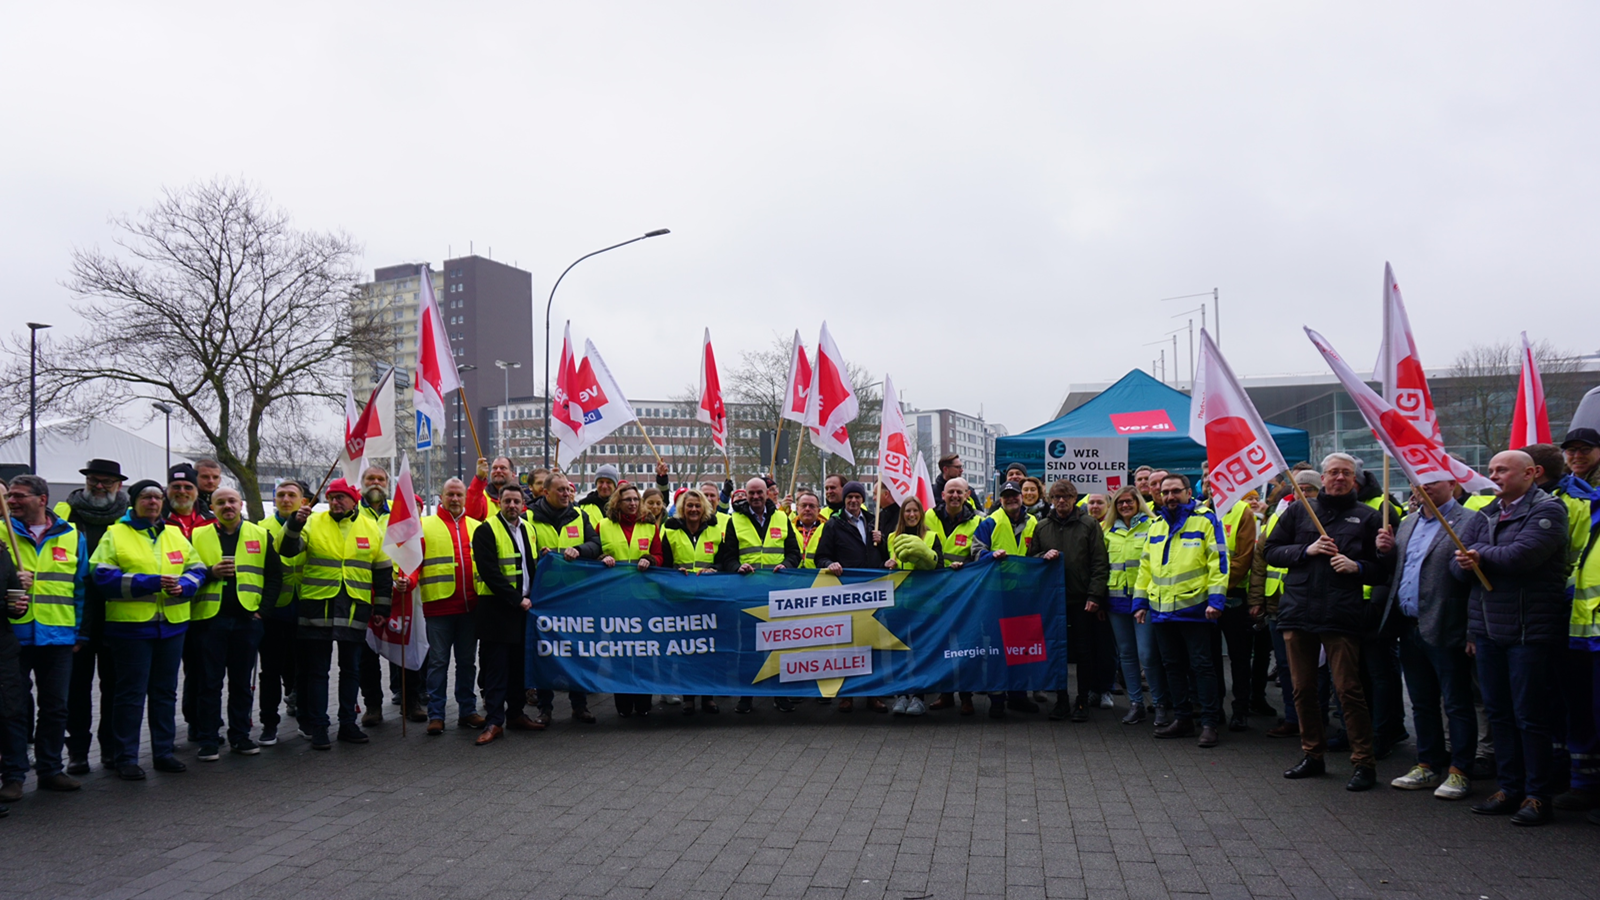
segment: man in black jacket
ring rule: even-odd
[[[1333,685],[1340,699],[1354,772],[1345,788],[1360,792],[1376,786],[1372,726],[1360,678],[1360,645],[1367,615],[1362,586],[1381,584],[1389,577],[1389,557],[1380,554],[1376,542],[1381,523],[1378,511],[1358,502],[1355,490],[1360,478],[1360,462],[1347,454],[1335,452],[1323,460],[1321,493],[1311,502],[1317,521],[1307,515],[1304,503],[1287,507],[1265,545],[1267,565],[1287,568],[1277,622],[1284,635],[1300,726],[1303,759],[1283,774],[1292,780],[1324,774],[1325,728],[1317,697],[1319,653],[1325,649]]]
[[[1070,659],[1076,663],[1077,687],[1075,700],[1069,703],[1067,685],[1057,685],[1057,700],[1048,717],[1056,722],[1070,717],[1073,722],[1087,722],[1090,696],[1110,691],[1110,685],[1098,683],[1109,668],[1105,654],[1114,654],[1115,641],[1106,609],[1110,565],[1104,534],[1099,524],[1088,513],[1076,508],[1078,493],[1076,486],[1066,479],[1054,481],[1049,487],[1050,511],[1038,521],[1027,555],[1048,560],[1063,559]]]
[[[89,753],[93,718],[95,674],[98,666],[101,718],[93,734],[100,744],[102,766],[113,769],[121,748],[112,731],[112,693],[115,677],[111,653],[103,635],[105,616],[105,598],[91,578],[85,582],[84,618],[80,630],[80,643],[73,656],[73,667],[69,687],[66,749],[69,760],[66,772],[70,776],[90,773]],[[80,472],[85,476],[85,487],[73,490],[64,501],[56,504],[54,512],[84,534],[87,552],[92,555],[107,528],[128,511],[129,499],[122,487],[125,480],[118,461],[92,458]]]
[[[843,486],[843,508],[828,519],[818,540],[816,555],[816,566],[838,576],[844,568],[880,569],[888,558],[882,535],[861,511],[868,490],[861,482],[851,481]],[[842,698],[837,706],[839,713],[853,712],[853,698]],[[870,706],[876,712],[887,712],[887,705],[879,698],[870,698]]]
[[[531,607],[531,588],[535,562],[533,538],[524,524],[524,499],[519,485],[511,484],[501,489],[498,512],[473,533],[472,546],[474,570],[489,592],[479,598],[474,614],[479,644],[479,675],[485,707],[486,724],[474,743],[482,747],[502,737],[507,723],[521,730],[536,730],[535,723],[525,714],[526,690],[524,651],[527,612]],[[502,549],[512,551],[502,556]]]
[[[1523,451],[1511,449],[1491,459],[1489,476],[1501,490],[1478,519],[1469,520],[1459,535],[1467,550],[1456,554],[1452,570],[1455,577],[1472,585],[1468,601],[1468,653],[1476,657],[1479,680],[1495,746],[1500,790],[1472,808],[1476,814],[1510,815],[1514,825],[1543,826],[1554,818],[1550,804],[1555,778],[1552,738],[1555,731],[1559,661],[1568,637],[1571,603],[1566,594],[1567,509],[1563,502],[1535,486],[1534,461]],[[1483,572],[1493,589],[1478,581],[1474,569]]]

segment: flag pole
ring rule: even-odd
[[[1382,485],[1383,495],[1380,507],[1380,517],[1381,527],[1388,528],[1390,520],[1390,458],[1387,452],[1383,454],[1383,468]]]
[[[314,504],[322,492],[331,481],[334,472],[343,458],[342,452],[336,456],[315,492],[313,492],[311,499]]]
[[[1435,503],[1427,493],[1424,487],[1413,492],[1418,495],[1452,540],[1460,552],[1466,553],[1467,549],[1450,524],[1440,513]],[[1474,567],[1473,571],[1486,591],[1494,590],[1480,567]]]
[[[483,458],[483,453],[479,439],[471,413],[471,409],[465,393],[464,386],[458,388],[462,404],[466,413],[465,417],[473,440],[475,449],[477,454],[477,458]]]
[[[772,474],[775,480],[778,473],[778,463],[777,463],[781,438],[783,418],[781,408],[772,444],[772,454],[771,458]]]
[[[797,445],[793,460],[791,462],[792,469],[791,474],[791,482],[788,494],[789,497],[793,498],[795,493],[799,468],[799,459],[806,440],[797,440]]]
[[[1293,492],[1304,507],[1322,537],[1328,537],[1327,533],[1306,496],[1303,492],[1299,483],[1295,478],[1291,469],[1289,479]]]
[[[636,426],[647,443],[656,459],[658,464],[663,462],[662,458],[643,426],[636,417],[634,420]]]

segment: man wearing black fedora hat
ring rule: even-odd
[[[117,757],[120,746],[112,731],[110,712],[114,677],[110,650],[104,639],[105,599],[92,579],[85,582],[84,616],[79,636],[84,642],[74,655],[68,698],[67,741],[68,775],[80,775],[89,773],[89,753],[93,723],[93,687],[98,667],[102,716],[97,733],[103,764],[110,766]],[[73,491],[53,508],[56,514],[74,526],[85,537],[87,553],[92,554],[108,527],[127,511],[129,501],[123,486],[126,479],[117,460],[91,459],[80,472],[85,476],[85,487]]]

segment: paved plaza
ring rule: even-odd
[[[430,738],[415,724],[404,739],[392,706],[369,744],[316,752],[297,737],[252,756],[197,763],[192,745],[179,748],[191,771],[127,784],[97,769],[77,795],[28,793],[0,824],[9,846],[0,895],[9,898],[251,898],[572,897],[1047,898],[1264,897],[1325,898],[1574,898],[1600,895],[1600,828],[1566,812],[1551,827],[1525,830],[1470,814],[1465,805],[1383,787],[1359,796],[1342,790],[1349,762],[1332,757],[1329,778],[1289,784],[1279,774],[1298,757],[1293,743],[1264,737],[1269,718],[1211,750],[1151,739],[1149,726],[1123,727],[1111,711],[1077,725],[1014,714],[1005,722],[941,712],[916,720],[858,711],[848,716],[810,702],[790,716],[759,700],[756,714],[685,717],[666,706],[647,719],[618,720],[608,699],[596,697],[597,725],[571,722],[562,697],[552,729],[476,748],[465,729]],[[1409,743],[1378,768],[1384,781],[1407,770]]]

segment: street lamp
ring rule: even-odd
[[[555,281],[547,301],[545,324],[544,413],[543,459],[545,468],[550,468],[550,378],[549,374],[550,346],[550,314],[555,292],[567,273],[579,263],[593,256],[645,239],[669,234],[671,230],[663,228],[650,231],[640,236],[591,252],[580,257],[568,266]]]
[[[470,411],[464,410],[461,391],[454,392],[456,401],[456,413],[457,455],[458,477],[464,476],[463,459],[463,431],[465,427],[463,420],[463,413],[470,416]],[[469,364],[463,364],[456,367],[458,372],[475,371],[477,366]]]
[[[166,418],[165,428],[166,436],[166,466],[170,472],[171,466],[170,418],[174,410],[170,405],[159,402],[152,402],[152,407],[163,414]]]
[[[505,384],[504,399],[499,426],[502,452],[508,456],[510,451],[508,440],[505,435],[506,422],[509,418],[509,373],[511,369],[520,368],[521,362],[512,362],[496,359],[494,364],[503,370]]]
[[[36,383],[37,361],[37,334],[39,330],[52,327],[47,324],[27,322],[30,331],[30,474],[37,475],[37,392]]]

